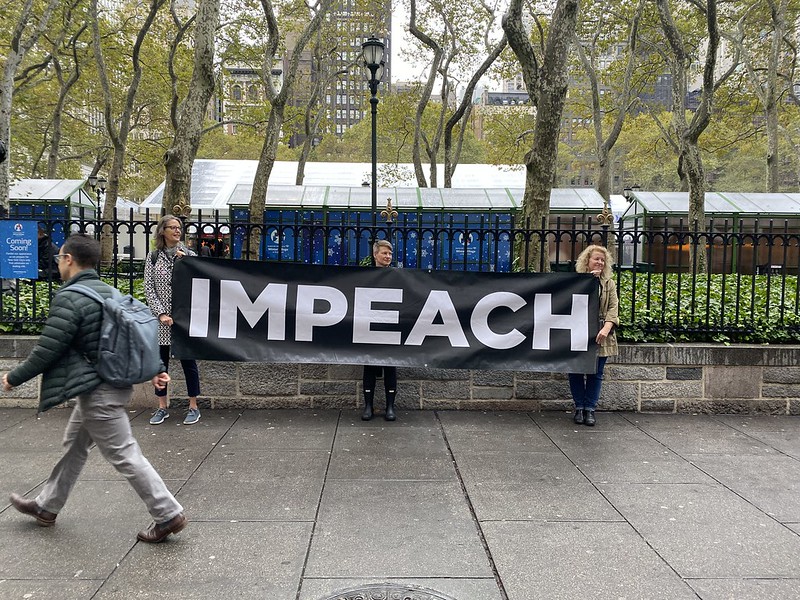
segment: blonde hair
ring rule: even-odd
[[[599,252],[604,254],[605,258],[605,263],[603,271],[601,275],[601,279],[608,279],[612,277],[612,273],[613,257],[607,248],[601,245],[597,245],[593,244],[584,249],[577,258],[575,268],[576,272],[581,273],[588,273],[588,262],[594,252]]]
[[[373,247],[373,252],[374,254],[378,252],[381,247],[386,247],[393,252],[393,245],[388,240],[382,239],[374,242]]]

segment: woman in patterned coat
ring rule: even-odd
[[[172,274],[174,262],[185,256],[195,256],[194,252],[181,243],[182,228],[181,221],[172,215],[161,217],[156,230],[156,249],[146,258],[144,276],[146,298],[151,311],[159,320],[159,341],[161,358],[165,366],[169,367],[171,341],[172,311]],[[200,412],[197,403],[197,397],[200,393],[199,371],[196,360],[180,360],[185,377],[189,402],[189,410],[183,422],[186,425],[195,424],[200,418]],[[155,425],[161,424],[169,415],[167,408],[167,387],[160,390],[156,388],[155,393],[159,401],[159,406],[150,419],[150,424]]]

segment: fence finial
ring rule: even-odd
[[[387,198],[387,202],[386,209],[382,210],[380,214],[385,219],[386,223],[392,223],[394,219],[398,217],[398,211],[393,208],[392,205],[391,198]]]

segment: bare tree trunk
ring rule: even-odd
[[[767,85],[764,91],[765,97],[764,108],[766,119],[766,128],[768,145],[767,156],[767,192],[776,192],[780,191],[779,158],[779,148],[778,137],[779,133],[778,104],[779,90],[778,75],[779,65],[784,44],[784,35],[786,27],[786,18],[788,7],[788,0],[768,0],[773,25],[772,38],[767,68]]]
[[[295,184],[299,186],[303,185],[304,177],[304,169],[313,146],[313,142],[326,111],[321,106],[321,101],[330,85],[335,81],[338,76],[348,73],[350,69],[355,66],[355,62],[351,62],[344,68],[335,72],[331,72],[331,52],[326,56],[322,54],[321,49],[322,41],[321,36],[317,34],[317,41],[314,49],[317,77],[313,83],[312,92],[304,112],[304,133],[305,137],[298,160],[298,165]],[[317,112],[313,115],[315,108]]]
[[[549,219],[550,194],[556,170],[561,118],[569,81],[567,64],[570,46],[576,26],[579,4],[579,0],[558,0],[554,10],[544,44],[542,59],[540,64],[522,22],[522,0],[511,0],[509,9],[503,19],[503,28],[508,36],[509,44],[520,62],[524,81],[537,110],[532,149],[526,154],[526,185],[523,202],[523,218],[533,227],[538,228]],[[538,243],[533,239],[527,248],[526,264],[529,269],[549,271],[549,260],[545,259],[546,247],[543,239]]]
[[[71,50],[74,63],[74,69],[65,81],[60,61],[54,56],[53,64],[60,85],[58,98],[53,111],[52,130],[48,155],[47,178],[57,178],[59,159],[59,151],[62,133],[62,118],[68,95],[71,89],[79,79],[81,72],[81,66],[77,48],[79,38],[87,28],[88,24],[83,24],[71,38],[68,46]]]
[[[423,169],[421,152],[422,142],[422,119],[425,108],[430,100],[437,73],[438,73],[444,56],[444,50],[430,37],[418,28],[416,16],[416,0],[411,0],[410,9],[409,32],[433,51],[433,60],[428,73],[428,78],[422,90],[415,114],[414,125],[414,138],[412,148],[412,160],[418,187],[427,187],[427,183]]]
[[[187,96],[182,105],[172,145],[165,154],[166,177],[162,205],[164,211],[179,216],[188,216],[191,212],[191,184],[193,163],[200,143],[206,110],[215,88],[214,59],[216,30],[219,22],[220,0],[200,0],[194,30],[194,68]]]
[[[278,48],[279,34],[278,24],[272,0],[260,0],[266,16],[269,36],[262,66],[270,109],[267,131],[257,166],[249,205],[250,221],[254,226],[250,233],[244,255],[248,260],[258,260],[260,256],[260,247],[263,234],[264,213],[269,180],[276,158],[281,129],[284,119],[285,108],[290,94],[293,89],[302,53],[312,36],[318,31],[331,4],[331,0],[321,0],[314,6],[315,14],[300,35],[292,52],[280,91],[276,90],[269,74]]]
[[[38,17],[34,13],[34,0],[25,0],[18,19],[14,26],[0,82],[0,141],[6,146],[8,153],[8,159],[0,163],[0,207],[7,210],[9,199],[9,170],[13,148],[10,142],[11,111],[14,85],[14,78],[18,69],[26,54],[35,44],[46,28],[55,8],[59,5],[59,0],[49,0]]]
[[[607,137],[603,138],[603,122],[604,112],[601,108],[599,83],[593,60],[586,54],[580,40],[576,39],[576,50],[589,80],[592,106],[592,115],[598,167],[598,191],[605,201],[607,206],[610,206],[611,189],[611,169],[610,154],[619,137],[630,103],[632,79],[636,58],[638,28],[645,5],[645,0],[639,0],[630,27],[627,48],[628,58],[620,95],[615,99],[613,108],[616,112],[616,118]],[[615,239],[613,235],[608,238],[606,245],[613,256],[615,252]],[[601,32],[604,24],[601,20],[597,26],[597,34]],[[601,219],[608,218],[601,213]],[[594,53],[594,46],[590,47]]]
[[[91,0],[90,5],[93,47],[98,70],[98,75],[103,93],[104,103],[103,109],[104,123],[113,147],[112,160],[108,175],[108,182],[102,214],[105,223],[101,228],[100,236],[101,248],[101,261],[108,262],[113,258],[114,235],[110,224],[113,219],[119,191],[120,178],[124,167],[127,141],[131,126],[134,104],[142,74],[142,67],[140,59],[141,46],[165,0],[150,0],[149,10],[136,37],[132,50],[131,59],[133,71],[121,112],[118,117],[113,115],[113,101],[111,92],[110,75],[105,64],[98,21],[98,0]]]
[[[787,22],[788,0],[767,0],[770,12],[772,27],[770,47],[767,57],[766,69],[760,68],[758,64],[759,59],[754,59],[750,45],[744,40],[747,36],[747,18],[758,6],[754,4],[747,8],[737,24],[739,36],[736,40],[738,51],[742,54],[744,63],[753,91],[761,103],[764,116],[767,144],[766,169],[766,192],[779,192],[779,135],[778,100],[781,95],[779,80],[779,72]],[[786,74],[786,81],[793,81],[790,75]]]
[[[673,20],[668,0],[656,0],[658,10],[664,33],[672,52],[673,95],[673,125],[678,136],[679,154],[679,168],[685,174],[689,189],[689,203],[688,210],[690,227],[703,231],[706,227],[704,206],[706,185],[704,172],[698,142],[700,136],[709,124],[715,86],[714,75],[719,38],[716,4],[716,0],[707,0],[705,11],[708,38],[700,102],[689,124],[686,120],[685,102],[687,90],[688,71],[691,60],[681,35]],[[690,262],[696,265],[697,272],[707,271],[707,259],[706,244],[698,242],[691,249]]]
[[[499,42],[492,48],[490,53],[470,79],[461,102],[454,113],[447,122],[444,129],[444,174],[445,180],[443,185],[447,188],[452,187],[452,180],[459,158],[460,143],[457,149],[453,147],[452,133],[454,128],[458,123],[462,124],[459,140],[463,139],[463,135],[472,105],[472,95],[479,81],[490,67],[500,55],[508,43],[507,35],[504,34]]]

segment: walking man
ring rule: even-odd
[[[95,268],[100,258],[100,244],[95,240],[85,235],[71,235],[56,256],[60,277],[66,282],[53,297],[49,316],[37,344],[25,362],[3,376],[2,383],[6,392],[42,373],[39,410],[43,412],[72,398],[77,399],[64,435],[65,452],[36,498],[28,499],[13,493],[9,499],[17,510],[34,518],[40,526],[48,527],[54,524],[88,458],[90,447],[95,444],[103,457],[125,477],[146,505],[155,523],[137,534],[142,542],[157,543],[182,530],[187,522],[181,507],[142,452],[132,433],[126,408],[132,397],[132,387],[116,388],[102,380],[95,369],[102,319],[102,307],[97,301],[69,288],[78,282],[95,290],[104,298],[111,297],[113,288],[100,280]],[[151,380],[156,387],[164,387],[169,380],[168,374],[163,371]]]

